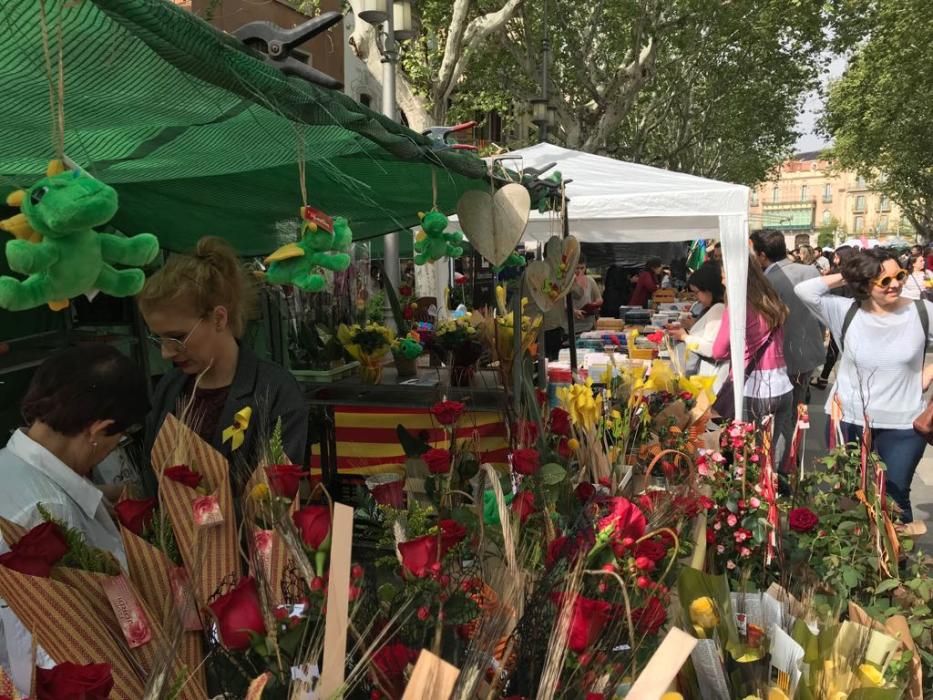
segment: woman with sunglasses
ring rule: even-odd
[[[829,393],[826,410],[829,415],[837,396],[842,408],[842,433],[846,442],[859,440],[865,427],[870,428],[873,447],[887,467],[886,476],[888,493],[902,510],[902,522],[911,523],[913,516],[910,501],[911,482],[926,445],[925,440],[912,429],[913,421],[924,409],[924,354],[928,340],[922,329],[933,317],[933,303],[904,299],[902,290],[909,273],[901,268],[893,254],[881,248],[857,253],[844,262],[841,272],[803,282],[794,289],[797,295],[830,330],[840,346],[836,383]],[[847,283],[855,300],[834,295],[832,291]]]
[[[149,278],[137,301],[151,334],[150,339],[175,366],[160,380],[153,398],[153,409],[146,424],[147,454],[168,412],[176,414],[183,405],[194,430],[236,466],[254,467],[259,457],[259,448],[279,418],[282,422],[284,449],[289,458],[301,465],[307,461],[308,409],[295,378],[281,366],[260,359],[240,341],[255,303],[256,287],[231,247],[220,238],[201,238],[193,255],[172,255],[164,267]],[[223,434],[248,407],[250,416],[240,445]],[[156,479],[151,471],[147,473],[147,491],[155,492]]]

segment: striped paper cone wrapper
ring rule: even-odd
[[[203,639],[200,633],[201,625],[192,595],[181,597],[176,595],[176,588],[171,581],[177,577],[176,567],[187,577],[184,568],[175,566],[162,551],[126,528],[121,529],[130,577],[149,609],[156,613],[157,621],[166,628],[167,615],[183,613],[182,606],[189,605],[191,609],[186,613],[186,617],[192,617],[192,625],[187,623],[179,654],[189,673],[196,673],[191,682],[201,689],[207,688],[203,665]]]
[[[191,578],[199,603],[205,605],[227,577],[239,575],[237,527],[227,461],[192,431],[168,413],[152,449],[152,466],[158,476],[161,499],[171,521],[182,558]],[[195,524],[193,503],[200,495],[196,491],[162,476],[164,468],[183,464],[194,465],[203,478],[203,483],[209,492],[216,495],[223,522],[213,525],[200,527]]]
[[[0,698],[7,698],[10,700],[21,700],[21,697],[13,682],[2,667],[0,667]]]
[[[10,548],[17,543],[28,530],[26,528],[4,518],[0,518],[0,535]]]
[[[111,665],[114,684],[111,700],[138,700],[143,697],[144,686],[142,670],[123,642],[123,635],[104,622],[86,596],[64,582],[21,574],[0,566],[0,595],[55,663],[72,662],[78,664],[107,663]],[[113,613],[108,603],[109,617],[114,618]]]
[[[118,620],[106,591],[108,585],[114,577],[57,566],[52,573],[54,580],[67,584],[82,595],[88,607],[89,613],[94,615],[107,627],[111,634],[128,646],[127,638]],[[139,592],[130,586],[129,594],[134,598],[148,624],[151,640],[128,650],[138,665],[147,675],[157,668],[167,655],[171,653],[170,645],[157,616]],[[197,678],[185,685],[179,696],[183,700],[207,700],[205,685],[197,683]],[[179,652],[171,677],[172,681],[180,676],[184,665],[190,673],[199,667],[203,656],[190,660]]]
[[[288,550],[280,534],[275,530],[266,530],[251,524],[249,528],[250,546],[254,548],[257,560],[261,562],[264,568],[265,578],[269,583],[271,599],[274,605],[280,605],[285,603],[282,585],[290,562]],[[263,471],[264,467],[259,467],[254,471],[247,484],[244,493],[247,499],[254,487],[262,483],[268,484]],[[292,516],[298,509],[298,497],[292,500],[287,517]]]

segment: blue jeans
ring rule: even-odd
[[[907,524],[913,520],[910,499],[911,483],[917,467],[926,447],[926,440],[912,429],[892,429],[874,428],[871,434],[873,450],[877,453],[886,466],[886,478],[887,492],[902,510],[902,521]],[[841,427],[844,440],[848,443],[860,441],[862,434],[862,426],[842,422]]]

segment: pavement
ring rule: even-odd
[[[928,446],[915,474],[912,485],[911,498],[915,521],[925,521],[927,533],[915,539],[915,545],[929,555],[933,555],[933,446]],[[825,438],[828,418],[823,410],[828,390],[821,391],[814,388],[811,392],[811,400],[809,404],[809,412],[811,428],[806,435],[805,445],[806,449],[805,456],[808,467],[812,468],[813,462],[829,453]]]

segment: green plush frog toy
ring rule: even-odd
[[[462,242],[464,237],[461,232],[445,232],[448,222],[447,216],[438,211],[432,211],[422,216],[422,231],[418,235],[414,244],[415,255],[414,260],[416,264],[421,265],[439,260],[444,257],[457,258],[463,254]]]
[[[352,241],[352,232],[346,219],[342,217],[334,217],[330,226],[329,217],[324,217],[328,222],[322,225],[312,222],[303,225],[303,235],[300,241],[283,246],[270,255],[265,261],[269,267],[266,273],[266,281],[271,284],[280,285],[293,285],[309,292],[321,292],[327,283],[322,270],[338,272],[346,270],[350,263],[349,251]],[[304,218],[309,221],[307,214],[302,214]]]
[[[94,227],[107,223],[118,211],[118,199],[115,189],[79,170],[70,170],[44,177],[27,190],[16,193],[8,200],[21,206],[24,229],[31,229],[30,236],[20,233],[6,244],[6,257],[11,270],[29,276],[23,281],[6,276],[0,277],[0,307],[13,311],[25,310],[47,304],[55,311],[67,308],[71,298],[96,290],[118,298],[138,294],[145,281],[145,272],[136,268],[152,261],[159,252],[159,240],[149,233],[127,237],[94,231]],[[128,269],[117,269],[112,265],[133,266]]]

